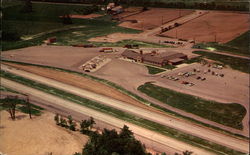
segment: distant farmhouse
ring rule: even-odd
[[[140,53],[139,53],[133,50],[128,50],[127,48],[122,54],[123,57],[129,59],[134,60],[134,61],[143,63],[156,65],[159,66],[163,66],[168,64],[173,65],[181,64],[184,60],[187,60],[187,55],[186,55],[182,53],[172,52],[159,52],[153,51],[149,53],[145,53],[145,55],[141,49]]]
[[[116,6],[115,3],[110,3],[108,4],[106,9],[108,13],[114,15],[124,12],[124,11],[123,7],[119,5],[120,6]]]

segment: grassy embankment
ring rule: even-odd
[[[141,102],[142,103],[160,110],[170,115],[198,124],[214,129],[225,134],[228,134],[232,136],[236,136],[237,138],[241,138],[249,140],[249,138],[241,135],[240,134],[236,134],[231,132],[206,123],[204,123],[193,118],[182,115],[173,111],[167,109],[158,105],[154,104],[135,94],[131,92],[116,84],[111,82],[104,79],[102,79],[86,74],[60,68],[48,66],[39,65],[13,61],[8,60],[4,60],[2,61],[9,62],[25,65],[29,65],[47,68],[56,70],[66,72],[73,74],[74,74],[97,81],[112,87],[123,93],[124,93],[133,98]]]
[[[104,36],[109,34],[118,32],[123,33],[138,33],[142,31],[126,28],[120,27],[117,22],[111,21],[111,17],[107,15],[102,16],[94,19],[72,19],[73,24],[63,24],[62,19],[58,17],[68,13],[71,14],[81,14],[92,6],[80,5],[73,5],[69,7],[65,4],[59,4],[55,5],[46,3],[33,3],[33,12],[29,13],[21,13],[22,3],[19,3],[15,5],[10,5],[3,8],[3,25],[2,23],[3,32],[2,47],[3,51],[13,49],[26,47],[31,46],[39,45],[43,43],[43,41],[50,37],[56,37],[57,41],[54,45],[63,45],[82,44],[89,43],[88,39],[99,36]],[[167,47],[167,46],[144,42],[132,40],[126,40],[115,43],[108,43],[94,42],[92,43],[98,46],[123,46],[126,44],[138,44],[142,47]],[[103,14],[102,10],[97,12],[93,12],[96,13]]]
[[[230,155],[239,154],[239,155],[244,153],[239,152],[218,144],[211,142],[208,141],[195,136],[190,135],[169,127],[164,126],[160,124],[144,119],[140,118],[114,108],[110,107],[104,105],[75,95],[58,89],[41,84],[31,80],[2,71],[1,72],[1,76],[3,77],[17,82],[31,87],[45,92],[62,98],[76,103],[96,110],[101,112],[106,113],[115,117],[132,123],[143,127],[153,131],[158,132],[162,134],[185,142],[195,146],[200,147],[217,154],[223,154],[225,153]]]
[[[0,91],[3,92],[9,92],[18,94],[22,94],[14,90],[4,87],[5,86],[0,85]]]
[[[194,48],[205,49],[214,48],[218,51],[221,52],[219,51],[227,52],[240,55],[249,56],[250,56],[249,49],[249,44],[250,40],[249,33],[250,31],[248,31],[238,37],[224,44],[212,43],[214,42],[208,43],[200,43],[195,45]]]
[[[181,93],[149,83],[145,83],[145,84],[139,87],[138,86],[138,90],[144,93],[149,96],[154,98],[162,102],[171,106],[185,111],[199,116],[212,121],[237,129],[243,129],[243,126],[242,121],[244,117],[246,114],[246,110],[242,105],[234,103],[230,104],[225,104],[212,101],[205,100],[194,96]]]

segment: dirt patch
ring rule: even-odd
[[[87,15],[70,15],[71,18],[80,19],[89,19],[99,17],[104,15],[98,14],[89,14]]]
[[[35,47],[31,47],[20,49],[14,50],[1,53],[1,56],[6,58],[10,58],[14,60],[22,61],[26,62],[52,66],[60,67],[64,67],[68,68],[73,67],[79,67],[79,65],[84,63],[89,60],[98,55],[100,55],[99,48],[84,48],[80,47],[60,46],[33,46]]]
[[[104,15],[98,14],[94,14],[82,15],[76,14],[73,14],[69,15],[71,18],[76,19],[90,19],[102,16]],[[61,19],[63,16],[60,16]]]
[[[165,23],[169,22],[178,18],[194,12],[194,10],[175,9],[156,8],[151,8],[147,11],[146,11],[130,16],[126,17],[122,19],[124,21],[129,21],[127,22],[124,22],[119,25],[119,26],[136,29],[142,30],[141,29],[147,30],[155,28],[160,26]],[[133,23],[129,22],[132,20],[137,20],[137,23]]]
[[[25,116],[24,118],[14,121],[9,118],[9,114],[5,111],[1,111],[1,120],[0,137],[1,135],[0,148],[1,152],[10,155],[35,155],[33,154],[40,155],[46,155],[52,152],[53,155],[72,154],[76,152],[81,152],[82,148],[87,141],[88,137],[79,133],[70,131],[61,127],[57,126],[53,120],[54,114],[46,112],[42,115],[38,117],[33,116],[33,120],[29,119],[28,115],[19,112],[15,115],[20,116]]]
[[[177,34],[177,38],[188,39],[193,39],[197,42],[219,42],[224,43],[229,41],[239,36],[248,30],[249,30],[249,14],[245,13],[220,12],[218,11],[210,11],[209,13],[205,15],[191,21],[179,27],[163,33],[163,35],[172,37],[176,37],[176,32]]]
[[[93,42],[109,42],[114,43],[120,41],[129,39],[133,38],[138,37],[138,34],[132,34],[118,33],[114,33],[109,35],[97,37],[89,39],[88,41]]]

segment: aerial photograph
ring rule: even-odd
[[[1,9],[0,94],[0,155],[249,155],[249,142],[250,62],[250,0],[245,0],[1,0]]]

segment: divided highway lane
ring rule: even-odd
[[[249,149],[249,142],[246,140],[238,139],[234,137],[220,133],[208,128],[200,126],[172,117],[173,116],[164,115],[137,107],[121,101],[105,96],[88,91],[66,84],[47,78],[43,77],[24,71],[15,69],[15,68],[7,66],[2,64],[1,69],[20,76],[42,83],[51,86],[71,93],[76,95],[96,101],[113,107],[133,114],[146,119],[168,126],[199,137],[203,138],[216,143],[229,147],[242,152],[248,153]]]
[[[94,110],[77,104],[73,102],[65,100],[61,98],[48,94],[36,89],[31,88],[13,81],[2,78],[1,79],[1,85],[8,88],[27,94],[40,99],[54,104],[54,106],[58,105],[58,106],[83,114],[83,115],[92,116],[94,119],[99,120],[116,127],[121,128],[126,124],[134,133],[142,137],[146,137],[146,138],[163,145],[167,147],[171,147],[181,152],[187,150],[194,152],[195,155],[212,155],[213,153],[207,151],[190,145],[169,137],[164,136],[155,132],[151,131],[130,123],[118,119],[111,116]]]

